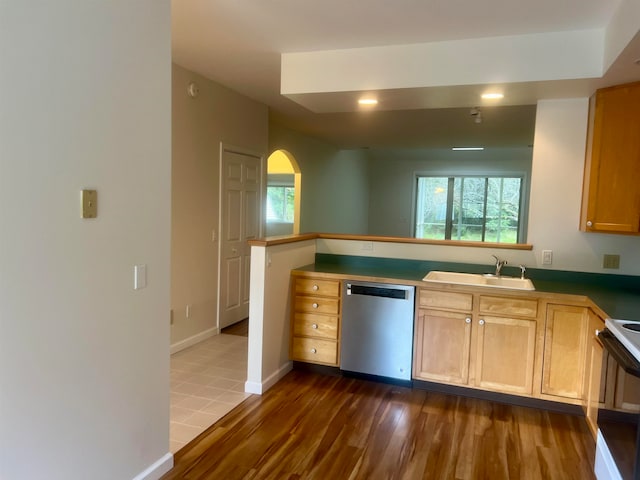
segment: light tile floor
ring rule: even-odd
[[[170,449],[173,454],[251,395],[244,392],[244,384],[246,380],[247,362],[247,337],[224,334],[220,334],[209,338],[193,346],[172,355],[170,363],[171,372],[170,425]]]

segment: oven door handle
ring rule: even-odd
[[[630,353],[624,346],[607,328],[598,333],[598,338],[601,342],[607,351],[626,372],[636,377],[640,377],[640,363]]]

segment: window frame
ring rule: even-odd
[[[473,240],[460,240],[451,238],[453,220],[451,217],[450,202],[453,198],[453,184],[456,178],[481,178],[485,179],[496,178],[520,178],[519,218],[516,243],[499,242],[499,244],[510,245],[526,245],[527,238],[530,189],[527,172],[521,171],[493,171],[489,172],[483,171],[478,172],[464,171],[419,171],[414,173],[411,215],[412,215],[412,235],[415,239],[454,242],[485,244],[497,243],[484,240],[479,241]],[[445,217],[445,239],[430,239],[417,237],[418,187],[418,180],[425,177],[446,178],[449,184],[448,190],[447,209]],[[486,225],[486,199],[485,201],[484,221]]]
[[[265,207],[266,208],[268,200],[269,192],[269,188],[276,188],[285,189],[283,193],[286,200],[286,197],[286,189],[289,189],[293,190],[295,196],[295,186],[289,182],[279,181],[275,181],[275,182],[268,184],[266,188]],[[284,219],[279,218],[275,219],[270,219],[268,215],[265,214],[265,220],[267,223],[294,224],[295,220],[295,199],[294,202],[294,206],[293,217],[291,221]],[[283,207],[286,209],[286,201],[284,201]]]

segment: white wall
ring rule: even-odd
[[[166,0],[141,0],[134,2],[84,2],[62,0],[55,2],[0,2],[0,332],[0,478],[10,480],[132,479],[156,463],[155,477],[170,466],[169,441],[170,147],[170,2]],[[97,188],[99,202],[97,219],[80,219],[80,189]],[[133,290],[133,265],[147,264],[147,288]]]
[[[247,392],[260,393],[266,390],[291,369],[289,357],[290,322],[290,273],[292,269],[315,262],[315,240],[268,247],[252,246],[251,287],[248,369],[248,376],[245,388]]]
[[[214,229],[218,239],[220,142],[266,154],[268,139],[268,111],[266,106],[249,99],[195,73],[174,64],[172,70],[172,236],[171,263],[171,304],[174,322],[171,328],[171,343],[175,347],[187,345],[205,335],[217,333],[217,294],[218,242],[211,239]],[[201,92],[195,99],[187,94],[188,84],[195,81]],[[186,305],[191,305],[190,319],[186,318]]]
[[[539,101],[538,105],[534,146],[533,171],[529,228],[529,242],[534,245],[537,261],[541,256],[541,249],[553,249],[553,269],[636,275],[640,275],[640,237],[580,232],[579,228],[588,108],[588,98],[580,99]],[[620,254],[620,270],[603,270],[602,263],[604,254]]]
[[[269,128],[269,152],[281,149],[286,150],[294,156],[300,168],[302,180],[301,197],[301,232],[320,232],[365,234],[368,229],[368,211],[369,193],[368,156],[365,150],[340,150],[327,143],[294,131],[271,121]]]
[[[529,186],[532,152],[531,148],[495,148],[482,151],[453,151],[449,149],[375,149],[370,151],[370,179],[369,234],[377,235],[412,237],[414,220],[414,191],[417,173],[441,175],[449,175],[459,173],[472,174],[501,174],[526,175],[525,187]],[[523,193],[528,197],[528,189]]]

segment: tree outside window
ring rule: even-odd
[[[267,222],[294,223],[294,206],[295,190],[293,186],[283,185],[269,185],[267,188],[267,213],[266,217]]]
[[[520,214],[522,198],[522,177],[497,177],[461,176],[436,177],[418,176],[417,181],[415,231],[416,238],[508,243],[519,243],[521,235],[521,228]]]

